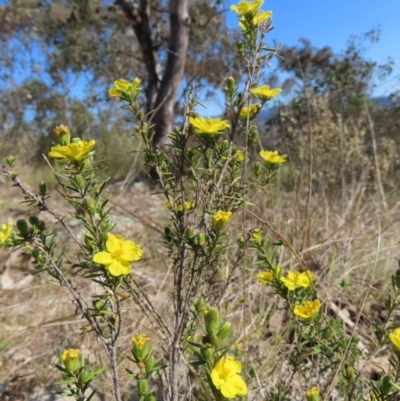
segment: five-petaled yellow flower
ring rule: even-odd
[[[0,235],[0,246],[2,246],[10,236],[12,231],[12,223],[10,222],[6,224],[4,222],[1,226]]]
[[[400,350],[400,328],[396,328],[395,330],[390,333],[389,334],[389,338],[393,344],[394,344],[396,348]]]
[[[287,155],[280,155],[279,156],[278,151],[270,151],[266,150],[264,151],[260,151],[259,153],[262,158],[267,162],[271,164],[281,164],[285,162],[287,157]]]
[[[198,134],[202,134],[211,135],[221,134],[225,129],[230,127],[229,122],[230,121],[219,118],[213,118],[193,117],[189,117],[189,121],[191,125],[195,128],[195,132]]]
[[[249,106],[243,106],[241,110],[240,111],[239,117],[242,119],[247,119],[248,116],[251,119],[258,113],[262,106],[259,104],[252,104]]]
[[[315,386],[313,387],[305,393],[306,399],[308,401],[319,401],[319,389]]]
[[[62,355],[62,359],[64,362],[68,359],[74,359],[78,358],[80,350],[78,349],[67,349],[66,351],[65,349]]]
[[[242,378],[239,374],[241,372],[242,368],[241,362],[236,360],[231,356],[227,356],[218,360],[211,372],[211,379],[216,389],[220,391],[223,396],[229,399],[233,398],[239,395],[246,395],[248,391],[246,384]]]
[[[233,213],[229,211],[225,211],[219,210],[213,214],[213,225],[216,230],[220,230],[227,225]]]
[[[114,81],[114,88],[110,88],[108,92],[110,96],[118,97],[119,96],[125,91],[131,91],[132,93],[137,92],[141,89],[139,86],[141,82],[141,78],[135,78],[135,80],[131,82],[131,83],[124,79],[121,79]]]
[[[254,0],[250,2],[244,0],[240,0],[238,5],[231,5],[230,9],[237,12],[238,16],[242,16],[249,13],[253,13],[257,11],[261,6],[263,4],[264,0]]]
[[[250,91],[253,95],[258,97],[264,102],[277,96],[282,90],[281,88],[271,88],[267,85],[263,85],[263,86],[251,88]]]
[[[272,11],[270,11],[258,10],[255,14],[252,20],[252,21],[253,26],[258,26],[258,25],[263,23],[270,19],[272,16]],[[244,30],[246,29],[246,18],[242,17],[239,22],[239,26]]]
[[[294,308],[293,313],[297,316],[304,319],[309,319],[317,315],[321,307],[321,303],[319,299],[315,299],[317,300],[311,301],[306,300],[302,305],[296,305]]]
[[[93,255],[94,262],[105,265],[109,271],[111,275],[116,276],[126,275],[130,273],[132,268],[130,262],[139,260],[142,256],[143,252],[139,245],[130,240],[125,240],[122,235],[116,235],[109,233],[108,234],[106,245],[106,251],[101,251]]]
[[[315,278],[312,272],[308,270],[304,272],[294,271],[289,271],[286,277],[281,277],[281,279],[280,279],[289,290],[289,291],[293,291],[298,288],[301,287],[306,288],[310,286],[311,282],[315,280]]]
[[[273,280],[273,272],[269,271],[265,271],[267,272],[259,272],[257,275],[258,279],[261,284],[266,285],[271,281]]]
[[[57,145],[51,148],[51,150],[48,154],[48,156],[53,158],[62,159],[59,161],[80,161],[88,156],[89,153],[95,144],[95,140],[93,139],[89,141],[82,140],[76,141],[64,146],[62,145]]]
[[[149,340],[150,339],[146,334],[142,333],[143,334],[138,334],[132,337],[131,336],[131,340],[134,345],[138,345],[139,347],[143,347]]]

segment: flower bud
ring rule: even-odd
[[[29,232],[28,226],[26,220],[22,219],[19,219],[17,222],[17,227],[21,235],[24,236],[28,234]]]
[[[222,323],[219,329],[217,336],[222,340],[226,339],[228,337],[232,330],[232,326],[231,323],[227,322],[223,322],[225,323]]]
[[[96,247],[96,243],[90,238],[86,236],[85,235],[84,241],[87,248],[91,253]]]
[[[47,193],[47,185],[43,180],[41,183],[40,181],[39,188],[39,192],[42,197],[45,197]]]
[[[145,367],[147,371],[150,371],[155,365],[155,361],[156,363],[154,356],[150,355],[146,360],[145,363]]]
[[[101,309],[102,305],[101,300],[97,298],[92,300],[92,304],[95,310],[96,309],[98,312]]]
[[[84,181],[83,177],[79,174],[75,176],[75,182],[78,187],[78,188],[82,188],[84,183]]]
[[[204,312],[206,308],[206,304],[203,298],[201,298],[196,302],[195,307],[195,308],[198,314],[199,313]]]
[[[256,176],[260,175],[262,166],[261,165],[259,162],[255,162],[253,167],[253,171]]]
[[[205,361],[211,361],[213,354],[213,347],[208,344],[207,344],[201,347],[201,354]]]
[[[227,81],[227,85],[228,93],[233,94],[233,93],[235,89],[235,82],[234,78],[230,76],[231,77],[228,77]]]
[[[191,227],[189,227],[186,229],[185,236],[187,240],[191,240],[194,236],[194,229]]]
[[[256,130],[250,133],[249,140],[250,144],[254,144],[258,142],[259,134],[260,133]]]
[[[138,385],[138,389],[139,397],[144,396],[147,394],[148,390],[148,384],[147,380],[139,380]]]
[[[215,307],[211,307],[207,309],[206,309],[204,313],[205,315],[205,321],[206,331],[210,336],[215,335],[219,328],[220,323],[220,319],[218,309]]]
[[[29,221],[32,226],[36,226],[38,227],[40,226],[40,222],[37,216],[35,215],[33,215],[29,217]]]
[[[145,401],[156,401],[157,399],[155,394],[154,391],[151,391],[150,393],[145,396]]]
[[[197,243],[199,246],[203,246],[205,243],[205,235],[203,233],[199,233],[196,238],[197,239]]]
[[[91,198],[87,198],[85,201],[87,210],[89,213],[89,214],[93,216],[96,212],[96,207],[95,203]]]
[[[227,151],[229,147],[229,142],[227,140],[223,140],[220,145],[221,152],[223,153]]]
[[[150,349],[150,345],[146,343],[147,344],[145,344],[141,346],[137,344],[134,344],[132,350],[132,352],[136,358],[140,361],[141,361],[145,360],[149,353]]]
[[[54,132],[58,137],[61,145],[65,146],[70,144],[71,138],[70,132],[68,127],[65,125],[61,124],[60,126],[56,126],[54,129]]]

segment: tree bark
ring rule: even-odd
[[[115,3],[120,6],[131,23],[139,43],[143,57],[148,73],[148,81],[146,90],[147,106],[147,111],[155,110],[152,120],[155,126],[155,134],[153,138],[153,143],[155,147],[162,147],[168,142],[168,138],[174,119],[174,106],[177,93],[183,76],[189,39],[189,28],[190,20],[187,8],[187,0],[170,0],[169,4],[170,24],[170,33],[167,59],[163,74],[161,79],[161,68],[158,56],[153,44],[149,22],[149,5],[147,0],[140,0],[140,9],[132,7],[126,0],[116,0]]]
[[[177,93],[183,76],[189,40],[189,28],[190,20],[187,8],[187,0],[170,0],[169,6],[170,18],[170,35],[167,60],[161,84],[154,107],[155,111],[153,119],[155,126],[155,134],[153,140],[154,146],[161,147],[168,142],[168,136],[170,132],[174,118],[174,106]]]

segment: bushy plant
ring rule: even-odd
[[[400,387],[400,335],[393,318],[400,301],[400,269],[392,278],[388,303],[388,316],[385,322],[371,322],[375,353],[383,352],[391,340],[394,346],[390,361],[392,369],[382,374],[378,382],[362,376],[363,361],[369,357],[360,348],[360,341],[355,332],[361,311],[352,332],[347,332],[341,318],[332,315],[323,301],[316,277],[290,243],[270,222],[269,216],[260,216],[251,209],[257,195],[261,198],[288,157],[275,150],[258,150],[258,160],[249,160],[250,148],[259,146],[255,118],[265,104],[280,93],[280,89],[258,84],[259,76],[276,51],[264,45],[264,37],[271,28],[271,11],[260,10],[262,0],[242,1],[231,7],[237,13],[244,37],[237,43],[237,52],[247,64],[248,76],[243,88],[230,77],[226,83],[228,115],[219,119],[200,116],[194,86],[186,99],[183,123],[171,132],[169,146],[160,150],[152,146],[151,112],[146,115],[139,100],[141,80],[117,79],[108,94],[119,99],[135,119],[134,136],[142,140],[144,164],[156,173],[170,221],[164,228],[163,239],[173,273],[172,305],[167,315],[158,311],[135,278],[135,266],[144,255],[141,245],[119,233],[118,220],[111,221],[107,195],[103,193],[108,181],[100,179],[95,156],[96,140],[76,138],[64,124],[54,128],[59,141],[47,153],[60,167],[56,173],[60,192],[85,228],[84,238],[80,240],[61,215],[48,206],[48,189],[43,181],[36,194],[22,183],[13,167],[16,161],[12,156],[5,158],[4,174],[22,191],[24,200],[37,213],[17,221],[17,229],[13,232],[11,224],[4,224],[0,233],[0,244],[31,254],[37,272],[46,272],[56,280],[87,323],[81,333],[94,332],[108,359],[106,366],[88,370],[81,349],[69,348],[61,352],[61,361],[57,366],[63,377],[61,383],[68,388],[61,393],[82,401],[91,399],[95,393],[90,388],[107,367],[111,372],[113,397],[118,401],[123,399],[118,366],[122,352],[129,345],[119,342],[124,325],[123,307],[130,297],[151,325],[153,334],[132,332],[130,363],[126,375],[134,380],[139,401],[154,401],[158,398],[173,401],[189,397],[220,401],[237,397],[255,398],[259,391],[265,400],[329,400],[332,394],[342,400],[390,400],[397,396]],[[248,326],[246,282],[250,273],[258,269],[257,278],[271,299],[279,299],[274,308],[284,313],[288,327],[288,336],[280,340],[286,347],[285,374],[277,376],[271,368],[271,383],[257,383],[257,367],[253,366]],[[243,313],[242,326],[224,316],[220,301],[226,289],[234,284],[234,280],[243,280]],[[38,216],[39,212],[48,213],[61,225],[76,245],[76,252],[68,256],[54,233]],[[289,250],[297,262],[297,269],[287,270],[277,263],[276,252],[283,247]],[[96,292],[86,293],[79,286],[78,278],[95,284]],[[233,264],[222,271],[223,256],[229,252],[234,258]],[[229,226],[237,218],[242,227],[239,233],[233,233]],[[238,237],[234,249],[228,247],[234,235]]]

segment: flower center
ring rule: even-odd
[[[123,256],[124,252],[123,248],[121,246],[120,248],[115,250],[115,252],[114,252],[117,257],[120,258]]]
[[[229,377],[230,373],[230,369],[226,368],[223,368],[220,374],[220,377],[224,378],[222,379],[227,379]]]

